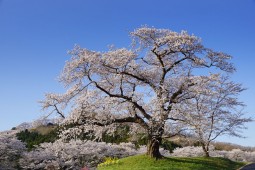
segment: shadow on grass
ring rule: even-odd
[[[217,157],[211,157],[207,158],[205,157],[187,158],[177,157],[179,158],[173,158],[165,157],[162,159],[164,159],[170,162],[184,164],[190,165],[191,164],[196,165],[196,170],[206,170],[204,169],[217,170],[221,169],[228,170],[232,170],[230,169],[236,170],[236,169],[245,164],[234,162],[228,159]],[[199,166],[200,164],[201,168]]]

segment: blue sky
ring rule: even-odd
[[[255,81],[254,77],[255,71],[255,0],[249,0],[160,0],[77,0],[0,0],[0,105],[0,130],[5,130],[15,126],[20,123],[36,119],[43,114],[38,101],[44,98],[44,92],[62,92],[63,88],[56,80],[65,62],[70,56],[67,55],[67,51],[73,48],[74,44],[78,44],[89,49],[102,51],[106,50],[108,45],[114,44],[118,47],[128,46],[130,42],[128,35],[129,32],[142,25],[153,26],[157,28],[167,28],[176,31],[186,30],[202,38],[204,45],[210,48],[228,53],[234,56],[233,62],[237,68],[237,72],[233,76],[233,80],[243,84],[248,90],[243,93],[240,98],[247,106],[246,111],[248,116],[254,117],[255,107]],[[250,146],[255,146],[255,136],[253,131],[255,128],[255,122],[248,124],[248,130],[245,130],[243,134],[248,138],[244,139],[223,137],[218,140]]]

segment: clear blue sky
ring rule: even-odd
[[[142,25],[146,25],[153,26],[157,28],[167,28],[176,31],[185,30],[202,38],[205,45],[216,50],[223,51],[234,56],[233,62],[237,68],[237,72],[233,76],[234,80],[243,84],[248,90],[242,94],[240,98],[247,106],[246,111],[248,115],[252,116],[255,111],[255,65],[255,0],[152,0],[57,0],[0,0],[0,116],[0,130],[5,130],[15,126],[20,123],[27,121],[31,121],[39,117],[43,114],[37,101],[43,99],[45,92],[59,92],[63,91],[62,86],[58,83],[56,79],[68,58],[67,51],[73,48],[74,44],[78,44],[84,47],[94,50],[106,50],[108,45],[114,44],[118,47],[127,46],[130,42],[128,32]],[[250,123],[244,133],[247,138],[243,139],[223,137],[218,140],[220,140],[244,145],[255,146],[255,123]]]

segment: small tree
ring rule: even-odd
[[[241,137],[240,130],[244,128],[244,124],[251,121],[251,119],[243,117],[245,115],[242,111],[244,104],[238,101],[237,96],[245,89],[240,86],[242,85],[229,81],[229,77],[223,77],[219,75],[211,75],[210,80],[199,83],[196,85],[199,87],[197,91],[192,92],[194,97],[191,99],[186,100],[176,106],[176,111],[179,117],[183,120],[184,124],[188,125],[191,131],[198,140],[202,147],[206,157],[209,157],[209,144],[219,136],[227,134],[232,136]]]
[[[93,131],[98,135],[105,131],[111,132],[114,124],[119,123],[128,122],[138,125],[145,130],[148,135],[148,146],[147,154],[152,157],[160,158],[159,146],[161,142],[167,122],[168,121],[177,119],[172,117],[172,107],[177,103],[190,97],[188,91],[195,85],[198,78],[201,79],[206,76],[201,77],[193,72],[194,69],[208,68],[213,66],[223,71],[230,72],[234,71],[233,65],[227,61],[232,57],[220,52],[216,52],[203,46],[200,39],[193,35],[190,35],[185,32],[178,33],[165,29],[159,29],[143,27],[136,30],[130,34],[133,41],[131,49],[122,48],[116,49],[111,49],[106,52],[98,52],[85,49],[76,46],[70,53],[72,56],[71,60],[67,62],[61,75],[60,80],[65,86],[69,88],[65,94],[46,94],[46,98],[43,102],[43,109],[52,108],[64,118],[64,115],[60,108],[64,108],[68,105],[73,105],[73,109],[66,122],[76,123],[79,127],[89,131]]]

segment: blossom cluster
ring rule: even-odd
[[[91,168],[96,167],[101,163],[104,162],[106,157],[110,158],[121,158],[134,155],[146,153],[146,146],[141,146],[137,149],[134,144],[130,143],[111,144],[103,142],[85,141],[73,139],[67,142],[63,140],[58,140],[53,143],[42,143],[33,150],[29,152],[25,149],[25,144],[18,140],[17,141],[15,134],[19,131],[11,131],[0,132],[0,169],[15,169],[18,167],[25,169],[80,169],[83,167],[87,167]],[[210,156],[215,157],[222,157],[230,159],[234,161],[253,162],[255,161],[255,151],[243,151],[240,149],[234,149],[230,151],[221,150],[217,150],[212,146],[210,146]],[[204,152],[201,147],[188,146],[181,148],[176,148],[170,155],[169,151],[160,148],[160,153],[165,156],[169,157],[199,157],[204,156]],[[119,163],[114,159],[114,161],[107,161],[113,163]]]
[[[8,131],[0,132],[0,169],[15,169],[17,165],[18,164],[14,161],[25,151],[25,144],[17,139],[16,136],[15,136],[18,131],[16,130],[12,130],[14,131]]]
[[[145,153],[146,149],[145,147],[141,147],[141,148],[137,150],[134,144],[128,143],[120,143],[119,145],[113,144],[108,144],[103,142],[99,142],[76,140],[70,140],[69,142],[65,142],[61,140],[58,140],[53,143],[44,143],[39,146],[34,150],[29,152],[24,152],[19,162],[21,167],[25,169],[40,169],[53,167],[56,169],[79,169],[83,167],[95,167],[104,160],[105,157],[113,157],[120,158],[138,154]]]
[[[221,157],[229,159],[233,161],[248,162],[254,162],[255,160],[255,151],[243,151],[240,149],[234,149],[230,151],[220,150],[215,150],[213,146],[210,146],[210,156],[213,157]],[[199,157],[204,156],[204,152],[201,147],[188,146],[186,147],[180,148],[176,148],[171,155],[171,156],[178,157]]]

